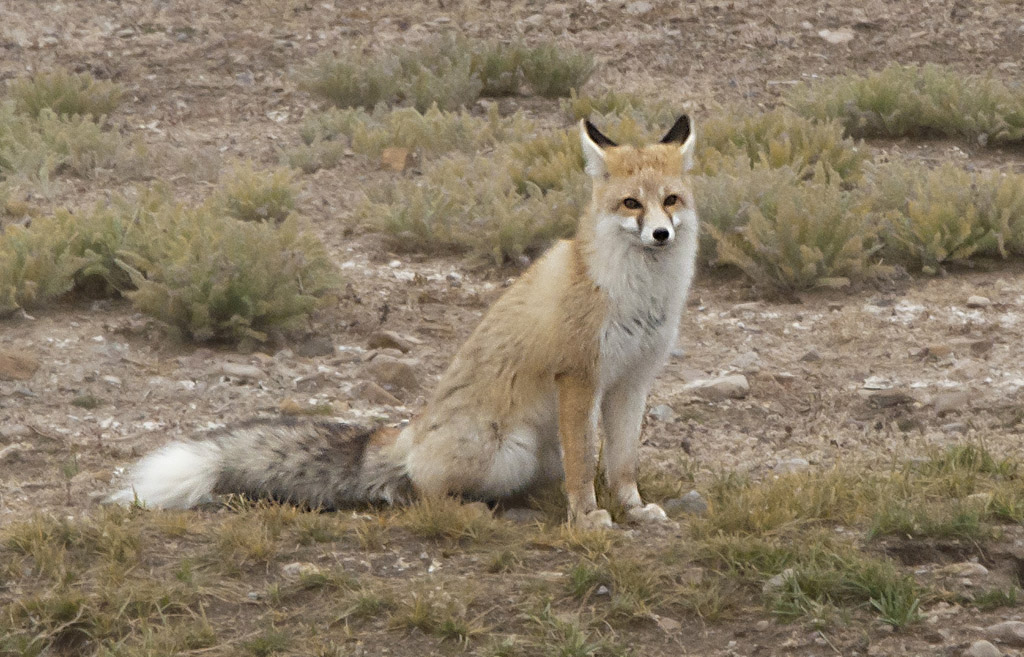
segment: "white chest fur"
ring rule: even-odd
[[[594,279],[608,296],[608,312],[600,334],[600,366],[602,387],[606,388],[622,378],[633,374],[642,375],[660,367],[676,339],[679,320],[692,278],[695,249],[684,243],[677,243],[663,249],[640,249],[633,247],[608,250],[600,272]]]

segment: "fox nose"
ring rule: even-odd
[[[669,238],[670,234],[669,230],[666,228],[657,228],[652,232],[652,236],[658,243],[663,243]]]

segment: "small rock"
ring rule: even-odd
[[[122,386],[122,382],[120,378],[112,375],[105,375],[101,377],[101,381],[112,387],[116,387],[118,388]]]
[[[889,389],[887,390],[863,390],[859,391],[859,395],[871,406],[875,408],[891,408],[897,406],[910,404],[916,401],[914,397],[904,390],[896,389]]]
[[[610,591],[607,586],[601,585],[595,590],[595,595],[600,596],[605,596],[610,594]]]
[[[797,457],[778,462],[773,469],[777,474],[787,474],[796,472],[809,468],[810,464],[806,459]]]
[[[352,399],[362,399],[374,404],[394,406],[402,406],[402,401],[377,384],[371,381],[363,381],[352,388],[350,395]]]
[[[942,568],[940,572],[946,575],[958,577],[982,577],[988,574],[988,569],[980,563],[972,562],[963,562],[948,565]]]
[[[301,577],[306,577],[316,575],[322,572],[321,568],[312,563],[306,562],[292,562],[281,567],[281,571],[283,576],[290,579],[297,579]]]
[[[402,335],[393,331],[385,330],[381,330],[372,334],[368,340],[368,347],[371,349],[381,349],[390,348],[399,350],[402,354],[410,352],[414,346],[422,342],[418,339]]]
[[[502,518],[516,524],[531,525],[541,523],[545,520],[545,514],[541,511],[535,509],[520,507],[506,509],[502,514]]]
[[[669,514],[682,513],[688,513],[703,517],[707,513],[708,506],[706,502],[699,492],[695,490],[692,490],[681,497],[669,500],[662,505],[664,510]]]
[[[794,569],[788,568],[778,574],[772,577],[765,582],[762,588],[763,595],[774,595],[780,593],[794,576]]]
[[[936,343],[926,346],[923,355],[932,358],[940,359],[949,356],[952,352],[952,347],[947,344]]]
[[[802,362],[817,362],[821,360],[820,354],[815,350],[810,350],[803,355],[799,360]]]
[[[643,15],[651,11],[654,7],[652,3],[644,0],[636,0],[626,4],[624,10],[628,14],[635,16]]]
[[[770,628],[771,624],[768,620],[760,620],[755,625],[755,629],[760,632],[766,631]]]
[[[648,414],[653,418],[661,422],[671,422],[675,419],[676,414],[672,407],[666,404],[661,404],[651,409]]]
[[[733,359],[729,364],[730,369],[746,373],[758,373],[761,369],[761,361],[759,355],[755,352],[751,351],[740,355]]]
[[[394,147],[388,147],[383,150],[381,156],[381,161],[384,166],[396,172],[403,172],[409,166],[410,152],[408,148]]]
[[[25,352],[2,349],[0,352],[0,380],[27,380],[31,378],[39,366],[38,359],[34,356]]]
[[[727,399],[737,399],[745,397],[749,391],[749,384],[746,377],[740,374],[726,376],[708,379],[699,379],[685,385],[682,389],[710,401],[717,401]]]
[[[944,433],[950,434],[955,433],[967,433],[968,427],[965,423],[959,422],[954,422],[940,426],[940,430]]]
[[[988,641],[984,640],[979,640],[974,642],[962,653],[964,657],[1001,657],[1002,653],[998,648]]]
[[[0,463],[3,463],[8,460],[16,460],[20,452],[27,450],[31,446],[27,443],[14,443],[1,448],[0,449]]]
[[[259,379],[265,376],[264,372],[258,367],[249,364],[229,362],[223,362],[219,368],[221,373],[227,376],[244,379]]]
[[[379,355],[364,366],[364,375],[375,380],[378,384],[387,389],[416,390],[419,386],[416,370],[419,365],[418,361],[407,359],[400,359],[383,355]]]
[[[305,358],[314,358],[330,356],[335,353],[335,347],[333,341],[329,336],[323,335],[312,335],[306,339],[294,344],[294,351],[296,355]]]
[[[936,413],[940,415],[953,411],[961,410],[968,406],[972,397],[971,393],[964,391],[953,391],[936,394],[932,399],[932,405]]]
[[[991,300],[986,297],[978,295],[972,295],[967,300],[966,304],[968,308],[983,308],[991,306],[992,304]]]
[[[835,30],[823,29],[818,31],[818,36],[825,40],[827,42],[834,45],[838,45],[846,43],[852,40],[855,37],[853,31],[848,28],[840,28],[842,29]]]
[[[676,633],[681,627],[681,623],[674,619],[657,615],[652,615],[661,630],[668,634]]]
[[[0,425],[0,438],[7,440],[26,437],[33,435],[33,430],[29,427],[23,424],[12,424],[10,425]]]
[[[987,636],[994,641],[1017,647],[1024,647],[1024,622],[1018,621],[1005,621],[988,627],[985,631]]]

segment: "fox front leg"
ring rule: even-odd
[[[597,506],[594,484],[597,463],[596,444],[596,385],[586,377],[563,375],[557,377],[558,391],[558,426],[562,449],[562,457],[569,511],[569,521],[571,525],[589,528],[612,527],[611,514]]]
[[[602,402],[602,420],[606,437],[604,450],[606,476],[610,488],[624,508],[627,522],[646,524],[667,521],[667,515],[659,505],[652,503],[644,504],[637,488],[638,452],[641,430],[647,395],[651,382],[649,376],[639,380],[635,377],[629,377],[605,392]]]

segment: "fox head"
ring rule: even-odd
[[[586,170],[593,180],[593,198],[590,218],[595,224],[592,228],[597,235],[617,234],[645,249],[659,249],[669,247],[679,238],[694,242],[697,238],[697,216],[687,174],[692,168],[695,136],[689,117],[682,115],[659,143],[637,148],[629,145],[619,146],[603,134],[587,119],[580,122],[580,135]]]

